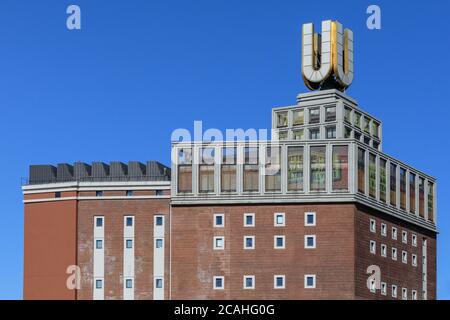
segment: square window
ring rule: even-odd
[[[255,222],[254,213],[248,213],[244,214],[244,226],[247,227],[253,227],[255,226]]]
[[[214,214],[214,227],[224,227],[224,214]]]
[[[387,284],[385,282],[381,282],[381,294],[385,296],[387,295]]]
[[[407,244],[408,241],[407,240],[408,238],[407,233],[406,231],[402,231],[402,242],[406,244]]]
[[[392,238],[393,240],[397,240],[397,229],[396,227],[392,227]]]
[[[224,277],[222,276],[215,276],[213,280],[214,286],[213,288],[216,290],[220,290],[224,289]]]
[[[102,289],[103,285],[103,280],[97,279],[95,282],[96,289]]]
[[[61,192],[55,192],[55,198],[60,198],[61,196]]]
[[[305,212],[305,226],[315,226],[316,224],[316,213],[314,212]]]
[[[101,217],[97,217],[96,220],[96,227],[103,227],[103,218]]]
[[[402,262],[406,264],[408,260],[408,255],[406,251],[402,251]]]
[[[310,130],[309,128],[309,133],[310,137],[308,137],[312,140],[319,140],[320,138],[320,129],[318,128],[311,128]]]
[[[244,249],[254,249],[255,247],[255,240],[254,242],[255,237],[253,236],[244,236]]]
[[[133,240],[129,239],[127,239],[126,242],[126,248],[129,249],[133,248]]]
[[[382,223],[381,226],[381,235],[383,236],[387,236],[387,225],[384,223]]]
[[[407,288],[402,288],[402,298],[403,300],[407,300],[408,298]]]
[[[305,248],[308,249],[312,249],[316,248],[316,236],[314,235],[305,235]]]
[[[103,241],[101,240],[96,240],[96,249],[102,249],[103,247]]]
[[[133,217],[126,217],[126,226],[129,227],[133,226]]]
[[[157,249],[162,248],[163,248],[163,239],[156,239],[155,242],[155,246]]]
[[[376,233],[376,221],[374,219],[370,219],[370,231],[374,233]]]
[[[126,192],[126,196],[129,196],[127,197],[132,196],[133,196],[133,191],[129,190],[127,191]]]
[[[397,250],[396,248],[392,248],[392,260],[395,260],[396,262],[397,258]]]
[[[277,249],[284,249],[285,247],[285,236],[281,235],[278,235],[274,236],[274,248]]]
[[[370,251],[372,254],[376,254],[376,242],[374,241],[370,241]]]
[[[311,124],[315,124],[320,122],[320,109],[318,108],[311,108],[313,109],[309,109],[309,123]]]
[[[316,275],[305,275],[304,278],[304,287],[308,289],[312,288],[316,288]]]
[[[387,255],[387,246],[384,244],[382,244],[381,247],[381,255],[382,257],[386,257]]]
[[[326,138],[329,139],[335,139],[336,137],[336,127],[334,126],[332,127],[327,127],[326,130]]]
[[[224,248],[224,246],[225,238],[221,236],[222,237],[214,237],[214,250],[223,250]]]
[[[275,275],[274,278],[274,288],[277,289],[284,289],[285,287],[285,275]]]
[[[155,225],[158,226],[162,226],[163,224],[163,216],[155,216]]]
[[[417,236],[416,234],[412,234],[412,245],[415,247],[417,247]]]
[[[397,287],[396,285],[392,285],[392,291],[391,293],[393,298],[397,298]]]
[[[103,191],[96,191],[96,197],[102,197],[103,195]]]
[[[243,279],[244,290],[245,289],[254,289],[255,287],[255,277],[252,275],[245,275]]]
[[[417,256],[416,254],[412,254],[412,266],[416,267],[417,265]]]
[[[161,278],[156,278],[155,281],[155,288],[159,289],[163,288],[163,279]]]
[[[130,289],[133,288],[133,280],[131,279],[126,279],[126,288]]]
[[[275,213],[274,216],[274,226],[285,226],[285,213]]]

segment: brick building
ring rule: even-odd
[[[25,231],[24,299],[436,299],[436,182],[434,178],[382,152],[382,122],[361,109],[356,101],[336,88],[325,88],[298,95],[296,105],[272,109],[273,139],[268,141],[173,142],[171,169],[157,162],[101,163],[84,164],[30,165],[29,181],[24,187]],[[78,266],[80,286],[76,291],[67,285],[71,266]],[[369,279],[368,268],[379,268],[378,277]]]

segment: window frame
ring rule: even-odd
[[[255,236],[253,235],[244,235],[243,238],[243,249],[246,250],[254,250],[255,248]],[[247,246],[247,239],[251,239],[252,246]]]
[[[391,287],[391,296],[394,298],[398,298],[398,289],[397,285],[392,284]]]
[[[225,281],[224,276],[213,276],[213,290],[224,290],[225,285]],[[216,280],[221,280],[221,286],[218,287],[217,284]]]
[[[398,259],[398,249],[394,247],[392,247],[391,250],[391,257],[393,261],[397,261]]]
[[[225,226],[225,217],[224,213],[215,213],[213,216],[213,222],[214,228],[224,228]],[[222,222],[221,224],[217,224],[217,218],[221,216]]]
[[[381,235],[385,237],[387,237],[387,224],[385,223],[381,223]]]
[[[214,236],[213,239],[213,250],[225,250],[225,236]],[[217,240],[219,240],[222,239],[222,243],[223,243],[222,247],[217,246]]]
[[[372,240],[370,240],[370,246],[369,244],[370,253],[372,254],[376,254],[376,241]]]
[[[407,264],[408,262],[408,252],[404,250],[402,250],[402,263]]]
[[[255,288],[255,276],[253,275],[244,275],[243,278],[243,289],[246,290],[254,290]],[[247,286],[247,279],[252,279],[252,284],[251,286]]]
[[[376,233],[376,220],[371,218],[369,224],[369,228],[370,232],[375,233]]]
[[[392,240],[396,240],[398,239],[397,235],[398,231],[397,227],[392,226],[394,227],[391,228],[391,232],[392,236],[391,235]]]
[[[307,249],[316,249],[317,247],[317,242],[316,235],[307,234],[309,235],[304,235],[304,248]],[[308,245],[308,238],[312,238],[313,240],[313,245],[311,246]]]
[[[305,212],[304,215],[304,226],[306,226],[311,227],[316,226],[316,212]],[[311,223],[308,222],[308,216],[312,216],[313,218],[313,222]]]
[[[317,285],[316,282],[316,274],[305,274],[304,277],[304,289],[315,289]],[[313,284],[312,285],[308,285],[308,278],[312,278],[313,282]]]
[[[255,213],[244,213],[244,219],[243,223],[244,227],[255,227]],[[252,218],[252,224],[247,224],[247,216],[251,216]]]
[[[285,275],[274,275],[274,289],[284,289],[286,288]],[[282,286],[278,286],[277,279],[277,278],[281,278],[283,283]]]
[[[284,227],[286,226],[285,213],[286,212],[275,212],[274,215],[274,227]],[[280,216],[282,217],[282,223],[278,223],[277,219],[279,215]]]
[[[284,249],[286,248],[286,244],[285,235],[274,235],[274,249]],[[282,246],[278,246],[277,239],[278,239],[281,238],[282,240]]]
[[[387,245],[385,244],[381,244],[380,253],[382,257],[387,257]]]

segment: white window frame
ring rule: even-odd
[[[315,289],[316,287],[316,275],[314,274],[305,274],[304,277],[304,288],[307,289]],[[307,279],[310,277],[314,278],[313,279],[313,284],[312,286],[308,286]]]
[[[154,289],[159,290],[164,289],[164,279],[161,277],[156,277],[154,280]],[[158,280],[160,280],[162,285],[161,287],[157,287]]]
[[[385,237],[387,236],[387,227],[386,223],[381,223],[381,235]]]
[[[376,233],[376,220],[374,219],[370,219],[369,228],[372,233]]]
[[[376,293],[376,283],[375,279],[371,279],[370,282],[370,287],[369,289],[371,293]]]
[[[381,244],[381,256],[383,257],[387,257],[387,245],[385,244]]]
[[[412,236],[411,243],[412,241],[412,246],[417,247],[417,235],[413,233]]]
[[[213,279],[213,289],[216,290],[224,290],[225,285],[224,280],[224,276],[214,276]],[[222,281],[222,285],[221,287],[217,287],[216,285],[216,281],[217,279],[221,279]]]
[[[213,239],[213,246],[214,250],[224,250],[225,248],[225,237],[223,236],[214,236]],[[220,247],[216,246],[217,241],[215,241],[219,239],[222,239],[223,241],[223,247]]]
[[[254,250],[255,248],[255,236],[247,235],[243,237],[244,242],[243,245],[243,249],[248,250]],[[252,245],[251,247],[247,247],[247,242],[246,240],[248,239],[252,239]]]
[[[224,228],[225,224],[225,215],[222,213],[218,213],[214,214],[214,227],[217,228]],[[222,223],[223,224],[219,225],[215,222],[217,222],[216,218],[218,217],[222,217]]]
[[[244,227],[255,227],[255,213],[244,213]],[[247,216],[251,216],[252,218],[252,224],[247,224]]]
[[[408,289],[406,288],[402,288],[402,300],[408,300]]]
[[[391,254],[392,260],[397,261],[398,257],[397,259],[398,255],[398,251],[397,248],[393,247],[391,250]],[[395,251],[395,255],[394,253]]]
[[[402,250],[402,262],[405,264],[409,263],[408,262],[408,252],[404,250]]]
[[[402,242],[406,244],[408,243],[408,239],[407,241],[408,238],[407,231],[402,231]]]
[[[398,296],[398,287],[396,285],[392,285],[391,288],[391,295],[393,298],[397,298]]]
[[[129,216],[124,216],[124,226],[128,228],[133,228],[135,224],[135,217],[131,215],[127,215]],[[132,223],[131,226],[128,226],[127,223],[128,218],[131,218]]]
[[[370,253],[372,254],[376,254],[376,241],[372,240],[370,242]]]
[[[253,275],[244,275],[243,278],[243,289],[248,290],[254,290],[255,288],[255,276]],[[251,287],[247,287],[246,279],[248,278],[251,278],[252,280],[252,285]]]
[[[285,275],[274,275],[274,289],[285,289],[286,285],[285,280]],[[283,280],[283,284],[282,286],[278,286],[277,283],[277,278],[282,278]]]
[[[274,249],[285,249],[286,245],[285,239],[285,235],[275,235],[274,238]],[[283,244],[282,246],[278,246],[277,243],[277,238],[282,238],[283,240]]]
[[[157,227],[164,227],[165,223],[165,220],[164,215],[158,214],[156,215],[154,215],[154,225]],[[160,216],[162,220],[162,224],[161,225],[157,225],[157,220]]]
[[[274,215],[274,227],[284,227],[286,225],[285,214],[284,212],[275,212]],[[282,217],[282,223],[279,224],[277,221],[277,217],[280,216]]]
[[[133,278],[126,278],[125,281],[125,289],[134,289],[134,283]],[[131,287],[128,287],[127,285],[130,280],[131,284]]]
[[[391,231],[392,233],[392,238],[393,240],[397,240],[397,236],[398,230],[396,227],[392,227]]]
[[[304,245],[305,249],[316,249],[317,245],[316,240],[316,235],[305,235],[304,238]],[[308,241],[307,241],[311,236],[314,240],[314,245],[312,246],[308,246]]]
[[[316,212],[305,212],[304,215],[304,225],[307,226],[316,226]],[[313,223],[308,223],[308,216],[311,215],[313,216]]]
[[[411,295],[412,300],[418,300],[417,291],[418,290],[412,290],[412,297]]]
[[[411,257],[412,265],[412,266],[417,267],[417,256],[416,254],[412,254],[412,259]]]
[[[381,291],[381,295],[386,296],[387,294],[387,286],[386,282],[381,282],[381,286],[380,291]]]

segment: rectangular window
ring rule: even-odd
[[[304,138],[304,130],[302,129],[298,129],[300,130],[294,130],[292,131],[293,139],[294,140],[303,140]]]
[[[102,289],[103,285],[103,281],[99,279],[97,279],[95,283],[96,283],[96,289]]]
[[[330,127],[327,127],[326,130],[326,138],[329,139],[335,139],[336,137],[336,127],[334,126]]]
[[[305,275],[304,278],[304,285],[305,289],[311,289],[316,288],[316,275]]]
[[[129,239],[127,239],[126,242],[126,248],[129,249],[133,248],[133,240]]]
[[[397,229],[396,227],[392,227],[392,238],[393,240],[397,240]]]
[[[384,223],[382,223],[381,226],[381,234],[382,236],[386,236],[387,234],[387,225]]]
[[[178,184],[177,182],[178,188],[178,192],[183,193],[192,193],[192,149],[188,148],[184,148],[179,150],[178,155]]]
[[[305,249],[315,249],[316,247],[316,236],[314,235],[305,235]]]
[[[400,208],[406,210],[406,171],[404,168],[400,168]]]
[[[217,236],[219,237],[214,237],[214,250],[223,250],[224,248],[225,242],[225,238],[222,236]]]
[[[55,198],[60,198],[61,196],[61,192],[55,192],[55,196],[54,194]]]
[[[354,139],[358,141],[361,141],[361,133],[360,133],[356,131],[354,131]]]
[[[416,234],[412,234],[412,245],[415,247],[417,247],[417,236]]]
[[[303,147],[288,147],[288,191],[302,191],[303,189],[304,174],[303,173],[304,158]]]
[[[133,288],[133,283],[132,279],[126,279],[126,288],[129,289]]]
[[[163,248],[163,239],[159,238],[157,239],[155,239],[155,248],[158,249]]]
[[[300,125],[304,125],[304,110],[294,110],[293,113],[293,125],[295,126]]]
[[[425,185],[425,181],[423,178],[419,177],[419,215],[424,218],[425,214],[424,216],[425,209],[424,204],[425,195],[424,197]]]
[[[402,242],[406,244],[407,244],[408,241],[407,240],[408,238],[407,231],[402,231]]]
[[[201,161],[199,167],[199,193],[210,193],[214,192],[214,179],[215,157],[215,148],[202,148],[200,158],[201,156]]]
[[[379,123],[375,122],[374,120],[372,123],[372,135],[378,138],[379,136]]]
[[[417,255],[413,254],[412,255],[412,266],[416,267],[417,265]]]
[[[127,190],[126,192],[126,196],[129,197],[133,196],[133,191],[131,190]]]
[[[354,126],[361,129],[361,114],[356,112],[354,114]]]
[[[244,275],[243,280],[243,288],[246,289],[254,289],[255,287],[255,276],[253,275]]]
[[[349,127],[345,127],[344,130],[344,137],[347,139],[351,138],[352,131]]]
[[[397,298],[397,287],[396,285],[392,285],[392,296],[393,298]]]
[[[222,150],[221,178],[221,192],[236,192],[236,175],[237,153],[235,147],[223,147]]]
[[[278,134],[278,140],[287,140],[288,136],[288,131],[279,131]]]
[[[376,157],[374,154],[370,153],[369,154],[369,196],[373,197],[374,199],[376,196]]]
[[[159,289],[163,288],[163,279],[161,278],[156,278],[155,281],[155,288]]]
[[[407,264],[408,260],[408,255],[406,251],[402,251],[402,262],[405,264]]]
[[[255,247],[255,237],[253,236],[244,236],[244,249],[254,249]]]
[[[416,178],[415,174],[411,173],[409,175],[409,186],[410,196],[409,203],[410,209],[409,207],[410,212],[414,214],[416,209],[415,210],[416,204],[415,206],[416,192]]]
[[[385,296],[387,295],[387,284],[385,282],[381,282],[381,294]]]
[[[96,227],[103,227],[103,218],[101,217],[96,217]]]
[[[417,300],[418,299],[417,296],[417,291],[416,290],[412,290],[412,300]]]
[[[133,225],[133,217],[126,217],[126,226],[128,227],[132,227]]]
[[[222,276],[214,276],[213,281],[214,284],[213,289],[217,290],[221,290],[224,289],[224,277]]]
[[[376,254],[376,242],[374,241],[370,241],[370,251],[372,254]]]
[[[288,125],[288,115],[287,111],[283,112],[280,112],[276,113],[277,117],[277,127],[279,128],[283,127],[287,127]]]
[[[313,128],[309,129],[309,134],[310,134],[309,138],[312,140],[319,140],[320,138],[320,129],[318,128]]]
[[[266,150],[265,169],[265,190],[269,192],[277,192],[281,191],[281,165],[280,167],[281,159],[281,147],[267,146]]]
[[[310,180],[310,191],[325,191],[326,183],[326,146],[315,146],[310,148]]]
[[[397,250],[396,248],[392,248],[392,260],[396,261],[397,259]]]
[[[370,292],[375,293],[376,291],[376,283],[375,279],[371,279],[369,285]]]
[[[309,124],[316,124],[320,122],[320,109],[318,108],[312,108],[310,109],[309,110]]]
[[[274,275],[274,289],[284,289],[285,287],[285,275]]]
[[[332,107],[326,107],[325,110],[325,121],[327,122],[336,121],[336,107],[334,106],[330,106]]]
[[[276,227],[285,226],[285,213],[275,213],[274,216],[274,226]]]
[[[305,212],[305,226],[315,226],[316,224],[316,213],[314,212]]]
[[[244,227],[253,227],[255,226],[255,222],[254,213],[245,213],[244,216]]]
[[[402,288],[402,298],[403,300],[407,300],[408,298],[407,288]]]
[[[385,244],[381,244],[381,255],[382,257],[386,257],[387,255],[387,246]]]
[[[358,148],[358,190],[359,192],[364,194],[365,192],[365,150],[360,148]]]
[[[396,193],[396,175],[397,167],[395,164],[391,163],[390,166],[390,204],[394,206],[398,205],[397,204]]]
[[[103,191],[96,191],[96,197],[102,197],[103,195]]]
[[[256,147],[245,147],[244,152],[244,169],[243,184],[243,188],[244,192],[255,192],[259,191],[259,181],[258,148]]]
[[[364,132],[368,134],[370,134],[370,119],[368,118],[364,118]]]
[[[162,226],[163,224],[163,216],[155,216],[155,225],[158,226]]]
[[[96,240],[96,249],[102,249],[103,247],[103,241],[101,240]]]
[[[349,107],[345,107],[344,112],[344,120],[347,122],[351,123],[351,109]]]
[[[224,227],[224,214],[214,214],[214,227]]]
[[[344,191],[348,190],[348,146],[333,146],[332,150],[333,154],[332,161],[332,187],[334,191]]]
[[[281,235],[277,235],[275,236],[274,237],[274,248],[277,249],[285,249],[285,236]]]
[[[374,219],[370,219],[370,230],[372,233],[376,233],[376,221]]]
[[[428,183],[428,220],[433,221],[434,219],[434,187],[433,183],[429,182]]]

